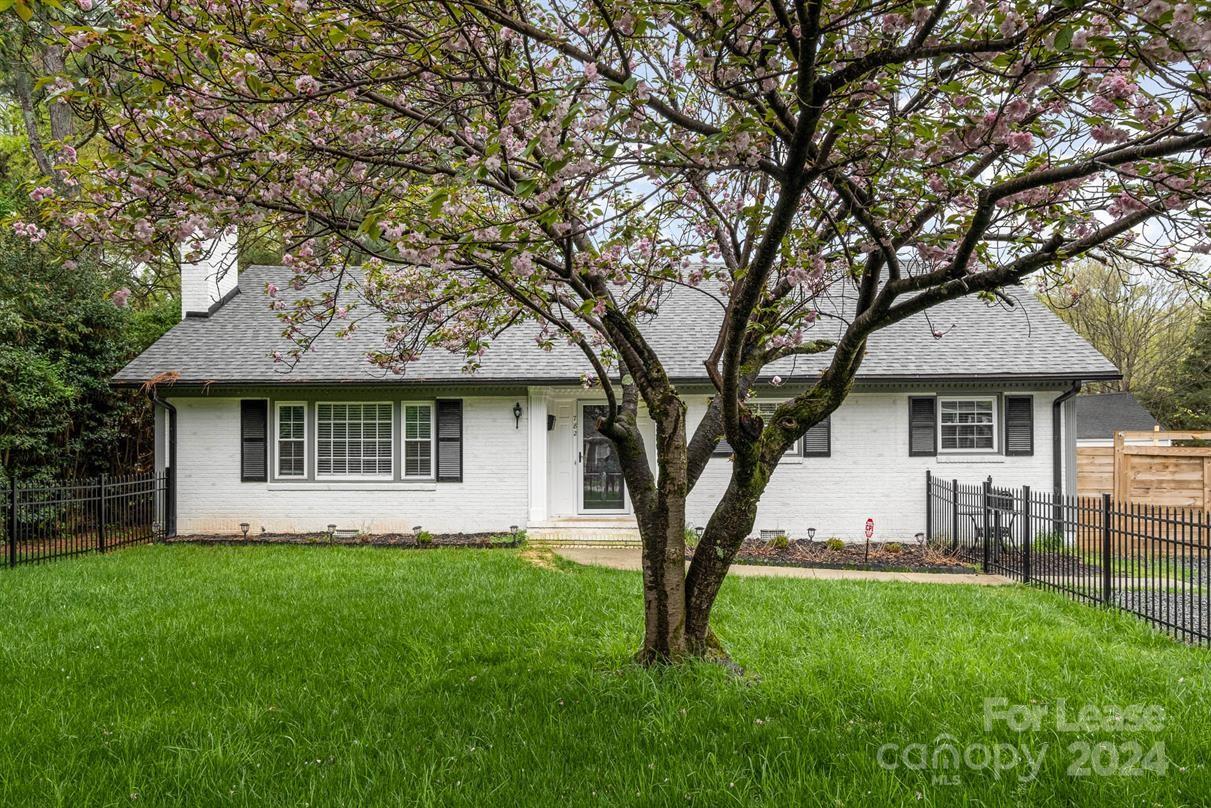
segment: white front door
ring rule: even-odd
[[[617,452],[611,442],[597,431],[596,422],[608,413],[607,404],[583,403],[579,406],[580,438],[576,447],[580,481],[579,490],[579,512],[583,514],[620,514],[629,512],[625,485]]]

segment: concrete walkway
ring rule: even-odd
[[[848,580],[893,581],[921,583],[993,585],[1005,585],[1013,582],[1009,579],[1001,576],[984,574],[895,572],[735,564],[730,569],[729,574],[740,576],[755,576],[778,577],[820,580]],[[576,563],[601,566],[617,569],[637,571],[641,569],[640,551],[636,548],[555,547],[553,551],[561,557]]]

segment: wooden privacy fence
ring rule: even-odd
[[[1114,447],[1082,447],[1078,449],[1077,464],[1078,495],[1095,496],[1108,492],[1118,502],[1144,504],[1180,510],[1211,511],[1211,446],[1174,446],[1173,442],[1196,440],[1211,441],[1211,432],[1159,431],[1124,431],[1116,433]]]
[[[1114,452],[1114,499],[1124,502],[1137,502],[1178,509],[1211,510],[1211,446],[1187,446],[1159,445],[1163,442],[1196,440],[1211,441],[1211,432],[1185,432],[1175,431],[1129,432],[1116,432]],[[1132,442],[1151,439],[1149,444]]]

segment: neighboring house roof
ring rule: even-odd
[[[1110,439],[1117,431],[1130,430],[1137,431],[1152,430],[1157,423],[1156,418],[1142,406],[1130,392],[1110,393],[1079,396],[1075,398],[1077,426],[1077,439]]]
[[[293,344],[282,335],[284,325],[270,306],[264,287],[271,279],[286,290],[292,272],[282,267],[253,266],[240,273],[240,293],[207,318],[186,318],[114,377],[119,384],[138,384],[164,373],[177,374],[177,384],[207,384],[440,382],[481,383],[577,383],[590,368],[580,350],[560,342],[548,352],[535,345],[536,327],[529,323],[506,330],[492,344],[475,375],[463,373],[463,356],[432,347],[400,377],[370,364],[366,353],[382,348],[386,319],[362,305],[360,328],[348,339],[338,338],[333,327],[323,334],[298,365],[290,369],[272,359],[274,350],[287,352]],[[1118,369],[1023,288],[1006,290],[1017,306],[990,305],[972,296],[948,302],[882,330],[872,336],[857,379],[864,381],[1037,378],[1050,380],[1119,378]],[[702,290],[676,286],[655,315],[641,326],[674,381],[706,381],[703,363],[711,352],[722,318],[722,306]],[[817,375],[827,364],[832,353],[785,359],[768,367],[762,377],[782,376],[788,383]],[[823,316],[805,333],[808,340],[840,337],[852,294],[819,305],[832,316]],[[305,293],[315,299],[317,291],[310,287]]]

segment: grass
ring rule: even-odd
[[[1203,804],[1211,792],[1211,654],[1172,642],[1133,620],[1028,589],[766,579],[730,579],[717,608],[716,628],[749,674],[741,680],[705,663],[669,670],[641,670],[627,661],[639,640],[640,577],[632,573],[533,562],[517,551],[399,551],[346,548],[156,546],[0,573],[0,803],[7,805],[605,805],[830,805]],[[1006,743],[1048,750],[1038,779],[1022,784],[1013,773],[961,770],[959,783],[934,782],[931,772],[881,769],[876,754],[883,744],[931,743],[943,733],[960,745]],[[1167,715],[1160,731],[1061,733],[1050,719],[1035,733],[982,726],[985,697],[1054,706],[1162,705]],[[1169,767],[1165,775],[1069,777],[1070,743],[1163,743]]]

